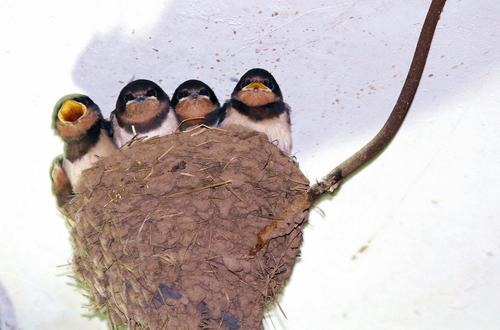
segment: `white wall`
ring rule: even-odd
[[[220,99],[226,99],[240,74],[257,65],[273,71],[293,112],[294,152],[311,181],[321,176],[368,141],[383,124],[400,91],[430,0],[310,1],[148,1],[36,1],[4,0],[0,3],[1,145],[4,153],[1,159],[0,280],[14,307],[18,326],[23,329],[106,329],[103,323],[83,318],[85,299],[70,284],[68,261],[72,260],[67,230],[57,212],[50,191],[48,168],[53,157],[62,152],[62,145],[50,130],[52,104],[63,94],[80,91],[89,94],[108,115],[120,88],[133,77],[155,79],[171,94],[179,82],[198,77],[213,86]],[[421,86],[409,115],[399,135],[382,156],[347,182],[333,199],[320,203],[306,230],[302,256],[280,302],[287,319],[277,309],[269,312],[265,322],[266,329],[498,329],[500,322],[500,129],[500,1],[449,0],[439,25]]]

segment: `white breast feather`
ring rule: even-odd
[[[276,118],[266,119],[259,121],[253,121],[246,116],[231,108],[229,108],[226,117],[220,127],[226,127],[230,125],[240,125],[252,130],[258,131],[266,134],[270,142],[274,143],[282,150],[290,154],[292,148],[291,131],[288,121],[288,113],[283,113]]]
[[[70,181],[74,191],[77,191],[77,188],[82,172],[86,169],[90,168],[97,161],[101,158],[106,156],[113,152],[116,148],[116,147],[111,140],[108,135],[104,130],[101,130],[99,140],[84,156],[73,162],[71,162],[67,159],[63,159],[63,167]]]
[[[158,128],[149,131],[144,133],[138,133],[137,137],[146,137],[162,136],[170,134],[176,131],[178,126],[178,122],[173,110],[170,108],[166,118]],[[121,147],[133,138],[134,134],[128,132],[119,126],[116,119],[116,115],[111,118],[113,129],[113,140],[119,149]]]

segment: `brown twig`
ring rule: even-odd
[[[361,149],[334,169],[321,181],[310,187],[306,194],[299,197],[286,209],[282,213],[278,218],[287,219],[297,212],[309,209],[323,194],[331,192],[338,188],[343,179],[347,177],[362,166],[382,152],[398,131],[410,107],[415,95],[423,72],[435,30],[446,0],[432,0],[420,34],[410,68],[398,99],[387,121],[375,137]],[[261,229],[257,236],[257,244],[249,251],[249,256],[254,256],[273,238],[281,235],[288,230],[288,223],[274,221]]]
[[[180,122],[177,128],[178,131],[185,123],[196,120],[203,120],[207,118],[203,116],[198,116],[200,117],[194,117],[185,119]]]
[[[221,141],[216,140],[212,139],[207,141],[206,141],[196,145],[196,147],[199,147],[206,144],[211,143],[221,143]]]
[[[231,193],[240,201],[246,204],[246,201],[235,192],[230,186],[226,186],[227,190]]]
[[[172,146],[160,155],[157,159],[159,161],[161,161],[163,157],[164,158],[174,147],[174,143]]]
[[[308,192],[308,196],[312,204],[321,196],[325,193],[334,191],[339,185],[343,179],[347,177],[359,168],[380,154],[393,138],[401,126],[414,98],[423,72],[430,48],[435,30],[446,0],[432,0],[431,4],[422,28],[413,58],[407,77],[395,106],[385,124],[375,137],[361,149],[334,169],[321,181],[312,186]]]
[[[168,197],[172,198],[181,196],[187,194],[197,192],[211,188],[213,188],[229,184],[233,181],[229,180],[227,181],[226,181],[209,185],[193,189],[191,189],[174,193],[171,194],[166,197]]]

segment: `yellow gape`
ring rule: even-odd
[[[242,91],[245,91],[257,89],[270,92],[272,90],[268,88],[268,87],[263,84],[259,82],[253,82],[249,84],[242,88]]]
[[[73,100],[66,100],[61,107],[58,113],[58,118],[61,122],[66,123],[71,123],[76,121],[80,118],[87,112],[87,108],[84,104],[77,102]]]

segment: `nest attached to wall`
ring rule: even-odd
[[[379,154],[399,130],[414,97],[423,72],[435,29],[446,0],[432,0],[417,45],[408,75],[398,100],[385,125],[373,139],[356,153],[331,171],[323,180],[311,187],[293,160],[271,144],[264,135],[238,128],[228,130],[200,128],[192,131],[137,142],[100,161],[83,175],[83,183],[75,198],[64,207],[74,244],[74,269],[79,280],[89,291],[91,300],[96,309],[106,312],[113,329],[124,325],[131,329],[258,329],[262,328],[263,308],[268,299],[272,301],[290,275],[301,245],[303,227],[307,221],[309,206],[325,193],[334,191],[344,179]]]
[[[199,128],[192,131],[137,141],[99,162],[84,173],[79,193],[64,208],[71,230],[74,248],[74,269],[78,279],[88,290],[94,307],[106,313],[112,327],[127,326],[131,329],[261,329],[264,305],[274,298],[290,275],[302,241],[302,231],[309,212],[299,208],[286,212],[286,219],[279,218],[296,200],[302,198],[309,187],[309,182],[292,159],[270,143],[264,135],[238,127],[226,130]],[[259,233],[271,226],[274,230],[272,239],[254,255],[250,251],[257,245]]]

